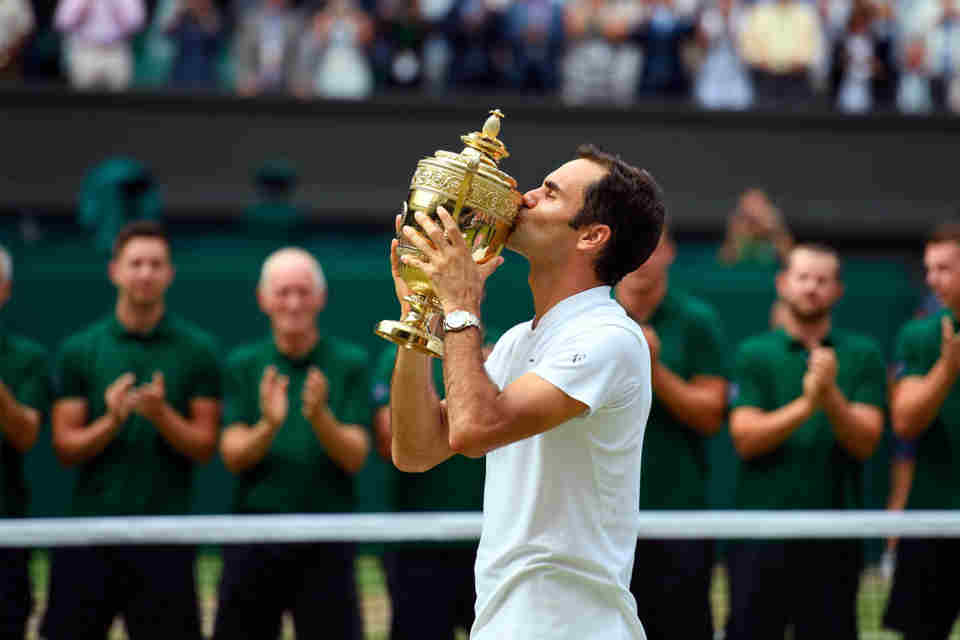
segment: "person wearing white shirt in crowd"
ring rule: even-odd
[[[555,170],[538,187],[526,193],[507,247],[528,258],[535,317],[506,332],[484,364],[479,315],[485,280],[503,262],[501,256],[477,266],[448,211],[438,209],[439,224],[421,212],[415,215],[419,227],[397,228],[424,256],[398,255],[398,239],[392,245],[392,266],[397,295],[405,312],[409,290],[399,275],[400,263],[424,270],[446,314],[444,373],[446,400],[441,402],[432,386],[429,357],[400,348],[392,377],[392,460],[403,471],[424,471],[457,454],[486,458],[483,529],[476,564],[477,604],[471,640],[595,638],[643,640],[645,636],[629,586],[638,531],[638,509],[642,440],[651,404],[650,354],[641,329],[611,297],[611,286],[646,261],[660,239],[665,211],[661,191],[651,175],[589,145],[579,148],[578,157]]]
[[[70,82],[73,87],[81,90],[94,89],[125,90],[132,81],[134,63],[130,39],[144,26],[146,14],[144,0],[59,0],[54,19],[57,29],[66,34],[66,60]]]

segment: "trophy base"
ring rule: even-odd
[[[379,321],[375,328],[375,333],[381,337],[397,344],[407,349],[412,349],[429,356],[442,359],[444,354],[444,346],[443,341],[436,337],[419,329],[415,328],[404,322],[392,320]]]

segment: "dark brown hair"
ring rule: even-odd
[[[168,253],[171,249],[171,244],[168,236],[163,226],[155,221],[139,220],[127,224],[118,232],[113,243],[112,256],[114,260],[118,258],[128,243],[135,238],[156,238],[161,240],[167,245]]]

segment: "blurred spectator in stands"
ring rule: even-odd
[[[257,202],[248,208],[245,215],[250,236],[260,238],[271,238],[278,244],[288,244],[294,240],[294,236],[301,214],[293,202],[293,198],[299,179],[296,169],[284,160],[277,159],[266,162],[254,172],[254,185],[256,192]]]
[[[70,83],[75,88],[84,90],[93,89],[106,89],[117,91],[126,89],[132,81],[134,63],[131,45],[132,36],[144,26],[146,9],[143,0],[60,0],[55,17],[56,27],[66,35],[66,58]]]
[[[640,510],[707,510],[708,462],[708,440],[723,427],[728,397],[728,353],[724,333],[713,307],[677,288],[669,278],[669,269],[676,257],[676,246],[666,224],[656,250],[642,266],[625,276],[615,287],[616,298],[632,319],[642,326],[650,351],[652,384],[654,399],[644,437]],[[711,640],[715,638],[709,594],[714,564],[714,543],[705,539],[680,540],[638,539],[630,588],[635,597],[639,617],[649,638],[682,638],[692,640]]]
[[[0,331],[0,518],[25,517],[28,509],[29,489],[24,472],[24,456],[35,444],[50,403],[49,364],[46,350],[34,342],[9,332],[4,326]],[[26,628],[33,601],[28,568],[29,550],[21,548],[1,548],[0,553],[0,637],[12,639],[26,638]],[[13,267],[11,256],[5,248],[0,247],[0,309],[6,305],[12,295]]]
[[[301,97],[319,96],[328,98],[359,99],[368,97],[374,90],[374,79],[367,53],[367,49],[373,38],[373,23],[366,13],[355,6],[353,0],[330,0],[325,7],[315,14],[301,39],[295,76],[295,92]]]
[[[130,222],[138,220],[159,220],[162,215],[162,197],[153,175],[148,168],[136,159],[123,156],[114,156],[92,168],[85,177],[78,201],[78,221],[95,233],[94,244],[102,252],[109,252],[114,244],[115,238],[120,229]]]
[[[250,6],[239,16],[239,24],[233,45],[236,89],[239,94],[249,96],[265,93],[281,93],[290,90],[297,58],[298,48],[304,20],[302,14],[289,6],[288,0],[261,0],[260,4]]]
[[[819,15],[814,5],[803,0],[775,0],[771,2],[754,4],[746,13],[741,48],[744,59],[753,71],[757,106],[793,107],[807,105],[812,97],[810,74],[818,64],[824,50],[822,27]]]
[[[927,284],[944,306],[940,312],[909,321],[900,331],[896,344],[895,383],[892,390],[891,419],[896,436],[915,445],[915,472],[906,505],[906,510],[960,510],[960,384],[960,336],[957,319],[960,308],[960,224],[948,223],[936,228],[925,244],[924,257]],[[904,638],[947,639],[960,609],[960,594],[955,587],[956,576],[960,570],[960,538],[905,538],[899,541],[893,583],[884,618],[884,625],[902,633]]]
[[[377,76],[382,85],[389,87],[411,88],[419,86],[424,74],[424,44],[427,33],[428,25],[422,18],[419,9],[419,3],[415,0],[376,0],[374,11],[376,25],[376,38],[373,49],[373,54]]]
[[[717,0],[700,15],[697,37],[705,55],[697,75],[694,93],[699,104],[707,109],[721,109],[742,110],[750,107],[753,102],[753,87],[749,71],[743,60],[740,50],[744,13],[737,0]]]
[[[956,0],[930,0],[915,3],[905,10],[904,27],[910,45],[906,65],[920,75],[929,78],[933,102],[936,107],[960,113],[960,2]]]
[[[449,70],[449,83],[452,89],[488,91],[504,86],[506,69],[511,63],[511,54],[504,38],[503,15],[499,7],[490,0],[455,0],[446,27],[454,51]]]
[[[29,0],[3,0],[0,4],[0,82],[7,80],[15,81],[19,79],[20,73],[20,56],[35,25],[35,19],[33,10]]]
[[[872,338],[834,327],[831,312],[843,293],[839,256],[826,246],[799,245],[791,251],[776,281],[777,294],[784,306],[783,327],[747,339],[738,347],[729,431],[740,460],[737,476],[735,506],[743,510],[862,509],[862,463],[871,456],[882,436],[887,377],[879,346]],[[790,622],[796,639],[858,640],[857,596],[862,566],[862,544],[855,540],[757,540],[732,543],[727,553],[731,600],[726,640],[782,638]]]
[[[681,13],[675,8],[673,0],[651,0],[646,19],[634,28],[632,36],[644,49],[644,58],[639,87],[639,94],[643,96],[688,97],[690,90],[690,79],[683,60],[682,47],[695,31],[695,22],[691,16]]]
[[[561,94],[565,102],[572,104],[616,102],[624,105],[634,99],[643,57],[640,48],[628,39],[630,26],[640,20],[641,4],[612,0],[574,0],[565,6],[565,22],[567,49],[563,62]]]
[[[504,18],[506,34],[510,42],[513,59],[508,75],[515,88],[528,92],[547,94],[555,92],[559,85],[559,64],[562,58],[564,43],[564,20],[561,5],[553,0],[515,0],[507,7]]]
[[[56,367],[57,394],[51,417],[54,449],[62,465],[77,468],[70,515],[84,517],[185,515],[191,511],[195,467],[210,460],[216,451],[220,421],[221,374],[218,349],[212,336],[168,311],[166,296],[175,276],[169,239],[156,223],[137,221],[119,232],[109,266],[109,278],[118,291],[115,307],[108,315],[65,339]],[[195,579],[195,549],[182,545],[149,545],[121,548],[95,545],[55,549],[52,555],[49,598],[41,636],[50,640],[104,639],[116,615],[122,615],[131,640],[165,638],[202,639]]]
[[[270,336],[232,351],[226,366],[224,431],[219,448],[226,467],[236,475],[233,509],[237,513],[342,513],[354,511],[354,475],[363,467],[370,446],[367,430],[370,420],[368,354],[361,348],[318,329],[317,318],[327,299],[327,285],[319,265],[309,252],[288,246],[271,254],[263,264],[257,295],[260,306],[271,322]],[[225,545],[214,640],[278,638],[283,611],[291,610],[298,638],[362,640],[362,622],[354,568],[355,548],[351,542]]]
[[[926,62],[926,48],[923,38],[915,37],[908,39],[904,46],[902,66],[897,95],[897,107],[905,113],[917,114],[926,113],[932,110],[934,106],[930,75]]]
[[[737,207],[728,217],[725,239],[719,253],[720,261],[728,265],[739,264],[750,264],[771,265],[784,262],[793,245],[793,238],[784,221],[782,214],[773,204],[763,190],[752,188],[742,193]]]
[[[212,89],[218,87],[218,58],[223,42],[224,25],[217,8],[212,0],[174,0],[176,7],[163,29],[173,42],[175,51],[170,80],[171,87],[187,89]]]
[[[877,7],[869,0],[855,0],[845,30],[835,39],[831,56],[832,65],[830,84],[830,92],[837,109],[846,113],[864,113],[873,109],[877,101],[875,97],[878,93],[882,101],[889,91],[888,87],[894,85],[896,73],[890,54],[892,47],[890,30],[882,27],[883,5]]]

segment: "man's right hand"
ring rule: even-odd
[[[289,380],[288,376],[279,374],[275,366],[270,365],[266,368],[260,382],[260,408],[262,417],[273,429],[277,429],[286,421],[289,405],[287,391]]]
[[[960,372],[960,336],[955,332],[952,318],[947,315],[941,316],[941,331],[942,335],[941,346],[941,358],[945,363],[952,376],[956,377]]]
[[[108,387],[105,392],[105,401],[107,409],[107,413],[119,424],[126,421],[134,406],[136,398],[133,388],[135,381],[135,377],[133,373],[128,372],[120,376],[112,383]]]
[[[405,298],[412,293],[406,282],[400,275],[399,244],[399,240],[395,238],[392,242],[390,251],[391,271],[394,282],[396,295],[401,305],[402,315],[405,315],[410,309],[410,304]],[[395,222],[396,231],[399,237],[403,223],[403,215],[397,215]]]

